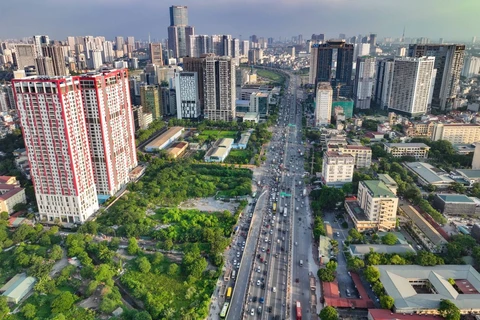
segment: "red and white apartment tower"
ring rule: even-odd
[[[71,223],[82,223],[99,208],[99,198],[112,195],[128,182],[128,172],[137,165],[135,149],[133,122],[129,96],[127,70],[110,70],[103,72],[71,77],[44,77],[36,76],[12,80],[15,92],[15,97],[30,165],[40,217],[49,222],[61,221]]]

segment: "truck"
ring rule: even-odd
[[[273,210],[275,213],[277,205],[275,201],[273,204]]]
[[[300,301],[296,301],[296,320],[301,320],[302,318],[302,314],[301,305]]]

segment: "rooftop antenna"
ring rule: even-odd
[[[404,42],[405,36],[405,27],[404,25],[402,36],[402,40],[401,38],[402,41],[400,42]]]

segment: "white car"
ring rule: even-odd
[[[276,287],[273,287],[272,289],[272,293],[273,291],[275,294],[276,290]]]
[[[250,315],[253,316],[255,315],[255,310],[253,307],[250,312]]]
[[[261,282],[260,280],[257,280],[256,285],[259,286],[260,286]]]

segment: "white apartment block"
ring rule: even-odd
[[[421,58],[396,58],[394,64],[391,93],[390,100],[388,105],[389,109],[401,112],[410,116],[418,116],[426,113],[432,97],[434,81],[434,67],[435,57],[423,57]]]
[[[14,79],[12,83],[14,87],[16,104],[19,114],[26,148],[28,154],[38,207],[41,218],[52,223],[58,220],[63,222],[76,223],[83,222],[99,208],[90,151],[88,144],[88,136],[80,86],[80,81],[79,77],[55,78],[45,78],[30,77],[21,79]]]
[[[327,151],[331,151],[338,152],[344,154],[349,154],[353,156],[355,160],[355,168],[370,168],[372,161],[372,151],[370,147],[364,146],[346,145],[332,144],[328,144]]]
[[[352,155],[348,154],[343,154],[336,152],[331,151],[327,151],[324,155],[323,161],[322,172],[322,182],[326,185],[330,187],[340,187],[346,183],[352,182],[353,178],[353,173],[354,169],[355,159]]]
[[[333,91],[330,83],[326,82],[320,82],[317,87],[315,102],[315,126],[328,126],[331,122],[332,105],[333,101],[332,99],[333,95]]]
[[[476,76],[480,74],[480,57],[472,56],[465,58],[465,62],[462,71],[461,75],[467,78],[475,77]]]
[[[388,153],[393,155],[391,156],[398,158],[398,157],[407,156],[415,157],[417,159],[427,159],[430,148],[429,146],[423,143],[384,143],[384,150]]]
[[[176,105],[177,107],[177,119],[197,119],[201,114],[200,103],[199,99],[198,86],[198,76],[197,72],[176,72],[175,75]]]
[[[379,230],[384,231],[394,229],[396,225],[396,216],[398,205],[398,198],[394,192],[382,181],[376,180],[368,180],[359,182],[357,198],[347,198],[345,202],[345,207],[347,212],[354,223],[357,230],[361,232],[368,230]]]
[[[474,143],[480,141],[480,126],[475,124],[450,124],[436,123],[433,128],[431,137],[431,141],[446,140],[454,144],[469,144]]]
[[[369,109],[370,107],[375,79],[375,65],[376,61],[375,57],[365,56],[357,58],[356,69],[356,74],[354,88],[354,98],[355,108],[360,109]]]

